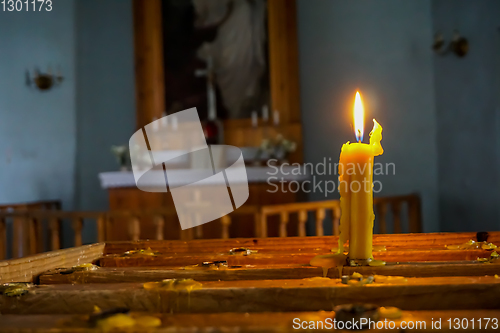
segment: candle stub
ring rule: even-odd
[[[372,257],[373,222],[375,217],[373,211],[373,164],[374,156],[382,155],[383,151],[380,142],[382,138],[382,128],[374,119],[374,126],[370,136],[370,144],[356,143],[347,143],[343,145],[340,157],[339,170],[339,189],[341,197],[340,201],[342,214],[340,221],[339,253],[344,252],[344,245],[349,239],[349,258],[350,262],[356,265],[368,265]]]
[[[342,146],[339,164],[339,191],[341,196],[340,201],[341,210],[339,244],[338,253],[344,253],[344,244],[349,240],[349,262],[350,266],[368,265],[373,258],[372,253],[373,223],[375,217],[373,211],[373,166],[374,156],[382,155],[383,149],[381,145],[382,135],[382,128],[377,121],[373,119],[374,125],[370,135],[369,144],[363,144],[364,124],[364,107],[359,92],[356,92],[354,107],[354,129],[357,143],[348,142]]]

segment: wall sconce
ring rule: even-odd
[[[469,49],[469,44],[467,39],[459,34],[458,30],[454,30],[453,36],[449,44],[447,46],[443,34],[439,33],[441,32],[436,33],[432,47],[435,52],[440,55],[444,55],[450,52],[450,51],[454,53],[459,57],[464,57],[468,53]]]
[[[37,67],[34,71],[34,73],[32,77],[28,69],[26,72],[26,85],[29,86],[35,85],[39,89],[43,91],[48,90],[54,86],[62,83],[63,79],[62,75],[60,74],[60,70],[58,70],[58,74],[55,75],[51,74],[50,67],[46,73],[41,73]]]

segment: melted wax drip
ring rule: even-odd
[[[326,277],[328,273],[329,268],[333,268],[334,267],[338,269],[339,277],[340,279],[342,275],[342,267],[346,264],[347,256],[342,253],[335,253],[337,254],[318,255],[311,259],[310,265],[316,267],[321,267],[323,271],[323,276]]]

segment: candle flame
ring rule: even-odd
[[[357,142],[361,142],[363,140],[364,130],[364,109],[362,101],[359,92],[357,91],[356,93],[354,107],[354,128]]]

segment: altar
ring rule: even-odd
[[[242,208],[252,207],[257,209],[263,205],[290,203],[306,200],[302,191],[290,191],[287,186],[282,185],[292,182],[300,184],[310,177],[304,172],[297,172],[297,167],[289,166],[272,167],[266,166],[253,167],[246,167],[249,192],[249,197]],[[145,192],[138,189],[132,172],[122,171],[115,172],[104,172],[99,174],[100,183],[102,188],[108,191],[110,210],[122,210],[167,209],[175,210],[171,194],[167,192]],[[233,219],[230,231],[230,237],[254,237],[254,226],[251,215],[240,215]],[[127,230],[119,223],[113,223],[107,233],[109,240],[128,240]],[[176,219],[166,220],[164,239],[179,239],[179,224]],[[141,221],[141,239],[155,239],[155,222],[146,220]],[[217,238],[220,234],[213,221],[203,225],[203,238]],[[190,177],[197,171],[189,169],[179,169],[174,171],[180,176],[175,179],[180,179],[187,184],[191,182]]]

